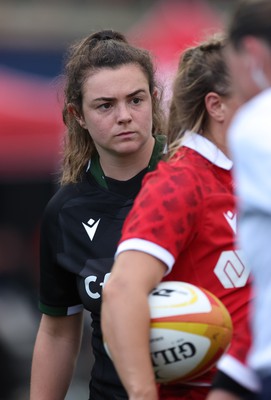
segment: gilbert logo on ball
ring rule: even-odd
[[[151,320],[150,329],[150,349],[152,362],[157,382],[164,383],[170,383],[190,380],[204,373],[214,365],[229,346],[232,335],[232,323],[230,315],[226,308],[216,296],[204,289],[188,283],[176,281],[160,282],[149,296],[149,300]]]

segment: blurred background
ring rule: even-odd
[[[62,72],[63,58],[68,45],[74,40],[100,29],[114,29],[125,33],[132,42],[151,51],[156,62],[158,79],[165,85],[165,107],[170,95],[170,86],[181,51],[211,33],[222,30],[234,1],[225,0],[58,0],[0,0],[0,400],[24,400],[29,398],[29,383],[32,352],[40,317],[37,306],[38,298],[39,260],[39,224],[44,207],[57,188],[57,175],[60,158],[60,146],[64,129],[61,117],[61,95],[58,80]],[[87,315],[81,354],[73,381],[66,399],[87,399],[89,372],[92,361],[90,357],[90,319]]]

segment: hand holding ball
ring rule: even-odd
[[[232,335],[232,323],[230,315],[226,308],[219,299],[208,291],[204,289],[188,283],[177,281],[166,281],[158,284],[149,295],[150,317],[150,353],[157,383],[164,383],[185,382],[205,373],[213,366],[227,349],[230,343]],[[110,358],[110,353],[105,342],[105,348]]]

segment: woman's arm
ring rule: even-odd
[[[102,327],[105,340],[108,346],[114,363],[120,377],[129,395],[129,400],[157,400],[157,392],[154,374],[151,361],[149,344],[150,328],[150,318],[148,300],[148,295],[153,288],[161,281],[166,269],[165,264],[150,255],[137,251],[125,251],[118,256],[109,279],[106,284],[103,291],[102,318]]]
[[[44,315],[42,317],[35,344],[32,363],[30,396],[30,400],[62,400],[64,399],[70,383],[81,344],[83,316],[83,312],[71,316],[55,317]]]

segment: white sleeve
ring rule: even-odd
[[[238,204],[240,212],[238,234],[240,242],[253,276],[254,295],[252,318],[253,344],[248,361],[255,370],[271,370],[271,325],[268,319],[270,314],[271,296],[271,276],[270,272],[271,258],[270,246],[271,228],[271,100],[271,89],[270,89],[245,105],[237,113],[230,127],[228,136],[230,150],[232,154],[234,165],[234,178],[236,182],[236,192],[238,196]]]
[[[135,250],[143,252],[148,254],[162,261],[167,266],[167,270],[165,274],[166,276],[170,273],[175,262],[175,260],[171,253],[167,251],[167,250],[156,244],[142,239],[132,238],[134,239],[128,239],[120,243],[117,249],[116,256],[122,252],[130,250]]]
[[[244,110],[234,119],[229,131],[229,143],[234,163],[234,177],[236,181],[236,192],[239,197],[240,203],[241,211],[250,211],[259,210],[265,213],[271,213],[271,118],[270,113],[260,114],[259,117],[255,110],[254,118],[247,114],[254,112],[249,108]]]

